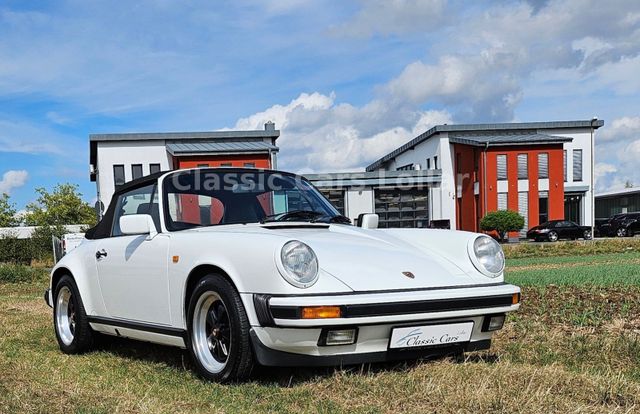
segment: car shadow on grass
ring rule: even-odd
[[[291,387],[331,377],[337,375],[371,375],[391,372],[396,373],[409,372],[424,364],[439,361],[450,361],[457,364],[470,363],[495,363],[499,361],[499,356],[493,353],[481,352],[474,353],[437,355],[425,358],[391,362],[368,363],[356,365],[329,367],[267,367],[256,365],[250,377],[247,382],[265,386]],[[173,347],[143,342],[130,339],[100,335],[96,340],[95,352],[105,352],[120,358],[156,364],[160,364],[179,371],[188,372],[196,376],[196,372],[188,351]]]

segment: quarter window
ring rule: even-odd
[[[111,233],[112,237],[122,236],[119,223],[121,217],[136,214],[149,214],[153,219],[156,229],[160,230],[159,206],[155,183],[147,186],[132,190],[121,195],[117,199],[113,225]]]

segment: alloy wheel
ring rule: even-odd
[[[59,290],[56,305],[56,318],[55,318],[60,338],[65,345],[70,345],[74,339],[76,324],[76,313],[75,306],[71,291],[67,286],[64,286]]]
[[[194,351],[202,365],[211,373],[217,373],[222,371],[226,365],[232,344],[231,339],[231,328],[229,314],[226,305],[220,296],[215,292],[210,291],[201,295],[196,305],[193,320],[193,345]]]

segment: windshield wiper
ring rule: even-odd
[[[345,224],[351,224],[351,220],[347,217],[342,215],[330,216],[324,215],[311,220],[311,222],[324,222],[328,223]]]
[[[263,224],[269,222],[289,221],[293,219],[300,219],[306,221],[314,221],[312,220],[319,216],[324,216],[324,213],[319,212],[310,210],[294,210],[289,212],[269,215],[262,219],[260,223]]]

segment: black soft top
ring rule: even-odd
[[[151,174],[128,182],[117,187],[113,195],[108,208],[101,220],[96,226],[90,229],[85,233],[85,237],[90,240],[99,239],[110,237],[113,220],[115,214],[116,202],[117,198],[122,194],[131,190],[153,184],[157,182],[158,178],[167,173],[166,171]]]

